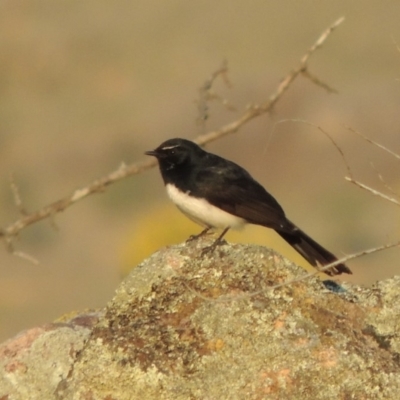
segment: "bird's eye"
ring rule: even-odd
[[[162,150],[168,155],[175,155],[176,153],[176,149],[178,146],[174,145],[176,146],[172,146],[164,147]]]
[[[168,152],[171,156],[172,155],[176,154],[177,150],[177,146],[174,147],[169,149],[168,148]]]

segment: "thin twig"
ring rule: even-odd
[[[374,162],[370,162],[370,164],[372,168],[376,173],[379,179],[383,185],[389,192],[398,197],[399,197],[397,192],[386,182],[383,176],[377,169],[373,163]]]
[[[330,93],[334,93],[337,94],[338,92],[337,90],[331,87],[327,84],[312,74],[307,70],[303,70],[305,71],[302,71],[303,76],[304,76],[312,81],[316,85],[321,87]]]
[[[280,98],[298,76],[300,74],[307,69],[308,60],[315,51],[322,46],[322,45],[333,31],[345,20],[343,16],[336,21],[327,29],[326,29],[312,46],[308,50],[301,59],[298,67],[287,75],[280,83],[276,91],[269,97],[269,101],[260,106],[255,105],[250,107],[238,120],[226,125],[218,130],[201,135],[194,141],[200,145],[204,145],[226,135],[234,133],[242,126],[249,121],[261,115],[271,111]]]
[[[400,202],[394,198],[386,195],[360,182],[355,180],[349,164],[345,156],[343,151],[330,134],[321,127],[305,120],[295,119],[286,119],[277,122],[274,127],[279,124],[286,122],[298,122],[306,124],[316,128],[324,134],[325,134],[335,147],[339,153],[347,170],[348,176],[345,177],[346,180],[373,194],[391,202],[397,205],[400,205]],[[357,134],[363,138],[363,139],[394,156],[397,158],[400,156],[388,149],[384,146],[377,143],[368,138],[359,132],[350,127],[345,127],[350,131]],[[389,190],[382,177],[378,174],[381,180]]]
[[[75,190],[71,195],[52,203],[37,211],[27,215],[19,219],[0,231],[0,238],[16,236],[21,230],[30,225],[39,221],[53,216],[57,213],[61,212],[73,204],[87,197],[92,194],[102,192],[107,186],[127,177],[133,175],[137,174],[154,167],[158,163],[154,160],[150,159],[149,160],[122,167],[101,178],[96,180],[87,186],[83,188]]]
[[[292,284],[304,281],[320,273],[338,265],[360,257],[378,252],[391,248],[400,246],[400,241],[393,243],[384,245],[352,254],[319,268],[319,269],[301,276],[297,278],[286,281],[280,284],[269,286],[260,290],[249,293],[245,293],[238,295],[223,295],[217,298],[210,298],[196,291],[187,284],[185,285],[190,291],[203,300],[211,302],[217,302],[238,301],[248,299],[265,293],[268,291],[272,291],[276,289],[288,286]]]
[[[210,78],[206,80],[199,90],[199,95],[198,106],[199,116],[197,120],[200,125],[205,129],[205,123],[209,118],[209,109],[208,102],[213,99],[219,99],[223,105],[232,110],[235,108],[230,105],[227,99],[223,99],[212,91],[212,87],[216,79],[217,79],[220,75],[224,82],[227,87],[231,87],[232,86],[227,74],[228,74],[228,67],[227,60],[224,60],[219,68],[211,74]]]
[[[34,257],[29,254],[25,253],[25,252],[13,250],[11,254],[20,258],[34,265],[38,265],[40,264],[38,260]]]
[[[397,205],[400,205],[400,202],[396,199],[380,192],[354,179],[354,177],[349,170],[349,175],[344,178],[349,182],[350,182],[363,189],[368,191],[374,195],[380,197]],[[391,155],[400,161],[400,155],[396,153],[384,146],[372,140],[360,132],[349,126],[344,127],[351,132],[356,134],[360,137],[367,142],[380,149]],[[382,178],[380,174],[377,175],[384,184],[387,189],[393,193],[393,190],[389,188]]]
[[[11,190],[13,194],[15,204],[17,208],[21,215],[26,215],[28,214],[24,207],[23,206],[22,200],[19,189],[15,181],[14,173],[13,175],[11,172],[10,177],[10,182]]]
[[[12,239],[11,237],[5,237],[5,242],[6,248],[11,254],[31,263],[35,265],[39,265],[39,261],[37,259],[30,255],[21,251],[15,250]]]
[[[345,179],[349,182],[350,182],[363,189],[368,191],[374,195],[375,195],[393,203],[399,206],[400,206],[400,202],[392,197],[390,197],[358,181],[357,181],[351,177],[346,176]]]
[[[78,189],[68,196],[50,204],[37,211],[31,213],[21,218],[0,230],[0,238],[6,238],[7,241],[10,240],[26,227],[32,224],[61,212],[77,202],[95,193],[101,192],[108,186],[127,177],[143,172],[156,166],[157,162],[152,159],[145,161],[132,164],[128,166],[123,166],[117,170],[103,177],[96,180],[84,188]],[[314,44],[308,50],[300,60],[300,65],[286,76],[280,83],[276,91],[269,97],[269,101],[263,105],[259,106],[253,106],[247,109],[241,117],[217,130],[198,136],[195,142],[201,145],[214,141],[226,135],[234,133],[241,127],[249,121],[261,115],[271,111],[275,105],[299,74],[303,72],[307,69],[307,63],[312,54],[323,44],[331,33],[343,22],[344,18],[341,17],[325,31],[321,35]]]
[[[384,146],[370,139],[364,135],[360,132],[356,130],[351,127],[347,126],[344,126],[347,127],[345,128],[354,133],[355,133],[361,137],[366,141],[371,144],[377,147],[391,155],[400,160],[400,155],[396,153]]]
[[[336,149],[340,155],[346,168],[347,172],[351,177],[353,175],[352,174],[350,166],[348,162],[342,149],[329,133],[320,126],[306,120],[298,119],[284,119],[276,122],[273,128],[272,132],[274,133],[275,130],[277,125],[282,123],[291,122],[300,123],[308,125],[317,129],[322,133],[329,139]]]
[[[308,273],[305,275],[300,277],[281,284],[275,285],[269,289],[274,289],[286,286],[289,284],[302,281],[314,276],[320,272],[323,272],[342,263],[346,263],[351,260],[367,255],[382,251],[391,248],[400,246],[400,241],[392,243],[383,245],[374,248],[361,251],[344,257],[332,263],[326,265],[322,267],[318,268],[318,270]]]

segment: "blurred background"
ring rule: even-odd
[[[4,0],[0,2],[0,227],[4,227],[19,218],[10,187],[10,173],[19,187],[24,207],[31,213],[127,163],[144,160],[143,152],[172,137],[194,138],[238,118],[249,104],[264,103],[287,73],[298,66],[299,59],[329,25],[343,15],[347,19],[310,59],[310,71],[339,92],[333,95],[300,76],[276,106],[274,113],[255,119],[236,133],[209,145],[207,149],[241,164],[279,200],[290,219],[339,257],[400,239],[399,208],[344,181],[348,171],[335,147],[313,124],[326,130],[341,147],[356,178],[382,192],[400,192],[399,161],[350,132],[349,126],[400,154],[400,1],[346,1],[226,1],[104,1]],[[108,187],[105,192],[93,195],[54,217],[55,229],[48,219],[23,230],[14,247],[39,260],[38,266],[0,250],[0,341],[22,330],[49,321],[71,311],[104,306],[125,274],[153,251],[172,243],[178,243],[200,230],[168,203],[158,170],[154,169]],[[400,249],[394,249],[348,262],[355,274],[345,279],[367,285],[398,273]],[[218,100],[209,103],[208,120],[199,125],[199,89],[226,58],[231,88],[218,79],[212,89],[236,108],[230,111]],[[228,236],[228,240],[259,243],[276,249],[298,263],[300,259],[271,231],[251,226],[241,233]]]

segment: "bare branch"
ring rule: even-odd
[[[360,182],[355,180],[350,171],[349,172],[349,176],[345,177],[346,180],[365,190],[366,190],[375,195],[393,203],[400,206],[400,202],[396,199],[380,192]],[[348,126],[344,127],[351,132],[356,134],[369,143],[386,152],[394,157],[400,161],[400,155],[396,153],[384,146],[370,139],[358,131]],[[381,180],[387,189],[393,193],[393,191],[384,181],[380,174],[378,174],[379,179]]]
[[[312,54],[319,48],[321,47],[331,33],[344,21],[344,17],[341,17],[326,30],[321,35],[313,45],[308,50],[301,59],[299,66],[285,77],[278,86],[277,90],[269,97],[269,101],[263,105],[255,105],[250,107],[238,120],[226,125],[219,130],[210,132],[199,136],[195,141],[198,145],[204,145],[226,135],[236,132],[239,128],[249,121],[261,115],[271,111],[275,105],[296,78],[307,69],[307,63]]]
[[[373,194],[391,202],[397,205],[400,205],[400,202],[394,198],[386,195],[360,182],[355,180],[349,164],[346,159],[344,153],[341,148],[327,131],[326,131],[321,127],[310,122],[304,120],[294,119],[287,119],[285,120],[278,121],[275,125],[290,121],[291,122],[298,122],[306,124],[312,126],[316,128],[326,135],[336,148],[339,153],[340,154],[345,165],[349,176],[346,176],[345,179],[350,182],[363,189],[368,191]],[[385,147],[369,139],[360,133],[353,129],[349,127],[346,128],[358,134],[366,140],[372,144],[388,152],[393,155],[397,158],[398,157],[396,153],[394,153]],[[383,178],[379,175],[378,176],[384,184]],[[388,190],[392,190],[389,187]]]
[[[368,191],[374,195],[375,195],[393,203],[400,206],[400,202],[392,197],[390,197],[360,182],[355,180],[351,177],[346,176],[345,179],[349,182],[350,182],[363,189]]]
[[[220,76],[223,80],[226,86],[230,88],[232,85],[228,77],[228,64],[226,60],[224,60],[220,68],[212,73],[210,78],[206,80],[199,90],[199,95],[198,106],[199,116],[197,122],[205,129],[205,123],[209,118],[209,108],[208,103],[210,100],[217,99],[229,110],[233,111],[235,108],[231,105],[227,99],[223,98],[211,90],[216,79]]]
[[[305,65],[310,57],[317,49],[321,47],[331,33],[343,22],[345,18],[341,17],[337,20],[329,27],[324,31],[315,43],[308,51],[303,57],[300,62]]]
[[[103,177],[96,180],[84,188],[78,189],[68,196],[52,203],[39,210],[26,215],[4,228],[0,230],[0,238],[5,238],[7,242],[12,240],[21,230],[30,225],[44,219],[51,217],[92,194],[104,191],[106,187],[124,178],[140,173],[157,165],[156,161],[151,159],[146,161],[132,164],[128,166],[123,165],[117,170]],[[214,141],[224,136],[235,132],[241,127],[249,121],[272,110],[274,106],[286,91],[299,74],[303,73],[307,68],[307,63],[312,54],[321,47],[331,33],[343,22],[344,18],[341,17],[325,31],[321,35],[314,44],[308,50],[300,60],[300,65],[283,79],[278,86],[277,90],[269,97],[269,101],[261,106],[255,105],[248,108],[241,117],[217,130],[198,136],[195,142],[201,145]],[[214,73],[210,80],[211,85],[216,76],[220,75],[224,76],[226,67],[223,64],[222,68]]]
[[[107,175],[101,178],[96,180],[84,188],[75,190],[72,194],[64,198],[50,204],[40,210],[24,216],[0,231],[0,238],[16,236],[21,230],[30,225],[45,218],[52,217],[57,213],[64,211],[68,207],[92,194],[104,191],[107,186],[129,176],[137,174],[154,167],[158,163],[154,160],[150,159],[148,161],[136,163],[129,166],[123,166]]]
[[[317,129],[322,133],[329,139],[336,149],[340,155],[346,168],[347,172],[350,176],[352,176],[352,172],[349,164],[346,158],[342,149],[329,133],[320,126],[306,120],[296,119],[285,119],[283,120],[277,121],[273,129],[274,131],[278,124],[289,122],[302,123],[308,125]]]
[[[396,153],[384,146],[370,139],[364,135],[360,132],[348,126],[344,126],[347,127],[345,128],[354,133],[355,133],[361,137],[366,141],[371,144],[377,147],[398,159],[399,161],[400,159],[400,155]]]

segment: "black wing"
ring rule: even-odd
[[[217,156],[213,155],[212,160],[208,160],[207,167],[197,168],[193,172],[193,181],[197,182],[197,186],[190,191],[196,196],[206,198],[212,205],[216,206],[229,213],[244,219],[250,223],[260,225],[274,229],[292,232],[292,227],[288,223],[282,208],[272,195],[271,195],[256,181],[251,176],[248,172],[236,164],[232,162],[222,159]]]
[[[193,195],[205,198],[212,204],[229,213],[244,219],[250,223],[275,229],[278,234],[296,250],[313,266],[326,265],[337,260],[334,255],[316,242],[286,218],[284,211],[277,201],[259,183],[253,179],[249,173],[236,164],[213,155],[212,162],[208,162],[206,167],[195,169],[192,176],[192,182],[197,182],[197,186],[192,188]],[[344,264],[340,264],[324,272],[330,275],[335,275],[343,273],[351,273],[350,269]]]

